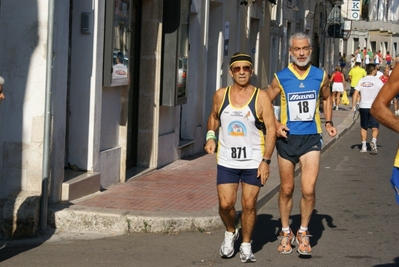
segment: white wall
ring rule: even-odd
[[[91,143],[90,128],[95,118],[92,112],[92,108],[100,103],[92,103],[92,92],[94,86],[92,78],[95,60],[93,56],[94,33],[86,35],[80,33],[80,20],[81,12],[92,12],[92,21],[94,21],[93,17],[94,13],[91,0],[73,0],[72,26],[71,59],[71,76],[69,92],[69,104],[68,148],[67,163],[75,165],[81,169],[93,170],[93,163],[90,159],[88,148],[89,143]]]
[[[65,45],[68,41],[69,23],[69,1],[55,1],[55,7],[54,42],[54,51],[55,55],[54,60],[52,87],[52,103],[53,117],[52,132],[51,167],[51,182],[50,197],[52,202],[57,202],[60,200],[62,183],[64,179],[65,153],[66,123],[67,82],[68,62],[68,46]]]
[[[0,19],[0,57],[0,74],[5,78],[4,92],[6,98],[0,107],[0,189],[0,198],[7,198],[10,193],[17,190],[41,191],[43,123],[46,68],[47,2],[43,0],[36,1],[12,0],[3,1],[1,2]]]
[[[68,153],[67,162],[73,164],[84,170],[93,171],[100,171],[101,122],[102,96],[103,90],[102,86],[103,58],[104,24],[104,14],[105,0],[74,0],[73,5],[72,27],[71,62],[71,76],[69,98],[70,104],[69,108],[68,143],[67,149]],[[92,27],[90,34],[81,34],[80,29],[80,18],[82,12],[91,12],[92,14],[90,23]],[[116,95],[121,93],[115,90]],[[118,108],[118,106],[110,108]]]

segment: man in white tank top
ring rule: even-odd
[[[216,150],[216,137],[215,132],[219,131],[217,158],[217,187],[219,202],[219,214],[226,228],[224,240],[220,249],[220,256],[227,259],[234,255],[234,243],[239,236],[239,232],[235,225],[236,217],[235,206],[238,186],[242,182],[242,208],[241,225],[242,243],[240,247],[240,258],[242,262],[256,262],[251,246],[251,239],[256,219],[256,203],[260,188],[265,184],[270,172],[269,166],[271,157],[274,149],[276,138],[275,118],[272,104],[266,92],[257,88],[250,84],[250,79],[253,73],[253,64],[250,56],[243,53],[235,53],[231,59],[229,72],[233,80],[233,85],[226,88],[221,88],[216,91],[213,97],[213,103],[211,113],[208,120],[205,150],[212,155]],[[264,134],[267,129],[267,135]]]

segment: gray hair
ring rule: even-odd
[[[302,32],[298,32],[292,35],[291,36],[289,40],[289,46],[291,49],[292,45],[293,39],[307,39],[310,47],[312,46],[311,40],[309,36],[306,34]]]

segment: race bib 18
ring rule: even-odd
[[[313,117],[315,113],[316,105],[316,91],[306,91],[308,92],[293,93],[289,93],[287,98],[288,102],[288,106],[289,118],[290,121],[309,121],[313,120]]]

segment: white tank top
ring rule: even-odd
[[[220,122],[217,158],[219,165],[229,168],[240,169],[257,169],[264,155],[264,126],[263,121],[260,120],[256,114],[256,105],[259,89],[255,88],[254,92],[247,104],[241,108],[237,108],[230,104],[230,87],[227,86],[223,102],[219,111],[219,116]]]

